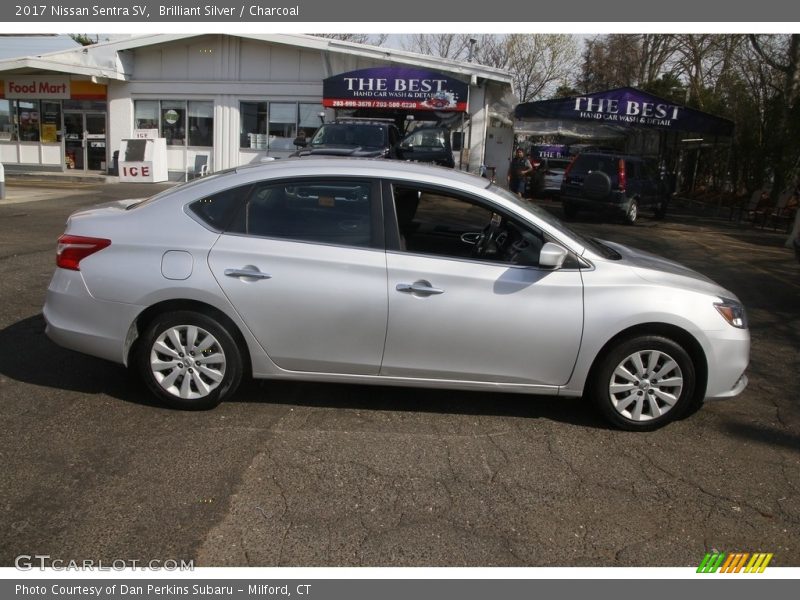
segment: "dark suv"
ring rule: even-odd
[[[317,156],[324,155],[395,159],[434,163],[453,168],[454,162],[450,141],[449,130],[443,127],[421,127],[402,138],[399,130],[392,120],[355,119],[343,119],[321,125],[309,142],[302,138],[295,139],[295,144],[302,147],[292,156]]]
[[[636,223],[641,208],[648,208],[654,210],[656,218],[661,218],[665,215],[669,198],[668,184],[661,178],[656,161],[637,156],[602,152],[589,152],[578,155],[566,170],[561,187],[561,198],[565,217],[574,218],[581,209],[594,211],[605,210],[615,212],[628,224]]]

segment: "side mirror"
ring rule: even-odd
[[[303,136],[299,136],[294,139],[293,144],[298,147],[306,147],[308,143],[307,138]]]
[[[564,248],[552,242],[547,242],[542,247],[540,251],[539,262],[539,266],[547,268],[558,269],[562,266],[568,255],[568,251]]]

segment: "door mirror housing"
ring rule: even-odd
[[[541,267],[550,268],[554,270],[561,268],[569,253],[566,249],[559,245],[551,242],[547,242],[542,247],[540,251],[539,264]]]
[[[306,137],[304,136],[299,136],[294,139],[293,144],[298,147],[305,147],[308,145],[308,141]]]

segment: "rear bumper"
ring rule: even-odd
[[[577,209],[595,211],[620,212],[624,213],[627,209],[631,199],[621,194],[613,194],[609,197],[601,200],[594,200],[572,195],[567,192],[561,191],[561,200],[563,204],[569,204]]]
[[[46,334],[54,342],[62,347],[100,358],[123,364],[127,363],[127,346],[126,341],[131,325],[142,310],[141,306],[98,300],[91,295],[86,287],[80,272],[58,268],[54,274],[47,292],[43,313],[46,323]]]

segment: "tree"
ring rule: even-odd
[[[466,34],[414,34],[407,40],[403,42],[404,49],[415,52],[441,58],[448,58],[456,60],[466,60],[469,56],[470,40],[475,38]]]
[[[93,36],[90,34],[69,34],[70,37],[76,42],[83,46],[87,46],[92,45],[98,43],[99,39],[99,35],[95,34]]]
[[[586,93],[617,87],[637,87],[644,88],[662,76],[674,74],[668,66],[674,56],[676,43],[672,35],[641,34],[613,34],[603,36],[597,36],[587,41],[584,47],[581,78],[578,84]]]
[[[774,161],[772,166],[774,179],[771,194],[772,203],[776,204],[779,196],[790,182],[796,187],[797,182],[791,182],[791,176],[797,177],[798,150],[797,145],[792,143],[800,132],[800,107],[798,103],[800,96],[800,34],[792,34],[788,36],[764,36],[750,35],[749,39],[755,51],[768,65],[780,74],[782,81],[777,97],[777,115],[773,138],[774,150]],[[800,225],[800,211],[798,211],[794,228],[786,243],[789,247],[797,236]]]
[[[440,34],[436,35],[418,34],[411,37],[405,48],[409,50],[440,57],[461,60],[469,58],[472,50],[472,60],[477,63],[509,71],[512,75],[514,92],[522,103],[551,95],[559,85],[563,83],[564,75],[578,68],[577,42],[574,36],[563,34],[534,34],[484,35],[472,36],[464,34]]]

